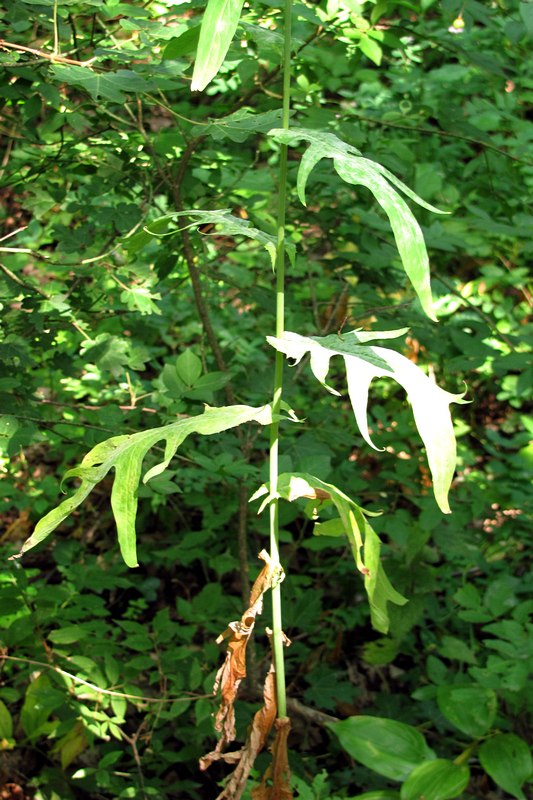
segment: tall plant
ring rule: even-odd
[[[257,489],[252,499],[262,498],[260,512],[268,508],[270,519],[270,545],[259,554],[265,564],[251,591],[249,605],[240,620],[231,622],[219,641],[227,640],[227,655],[216,679],[215,690],[221,690],[221,703],[214,724],[220,735],[216,748],[201,760],[203,770],[219,759],[236,766],[220,797],[240,798],[255,760],[274,727],[273,762],[253,795],[255,799],[291,796],[287,741],[290,725],[287,710],[283,650],[290,643],[283,632],[281,587],[284,575],[279,546],[279,502],[306,498],[312,501],[316,535],[346,536],[368,595],[373,627],[385,634],[389,629],[388,603],[403,605],[407,600],[392,587],[380,558],[380,540],[370,523],[373,513],[361,507],[340,488],[309,473],[279,473],[280,430],[298,419],[296,412],[283,402],[283,373],[285,357],[296,364],[309,355],[311,372],[327,391],[338,397],[341,393],[326,382],[332,357],[344,358],[348,391],[356,422],[366,442],[376,450],[366,418],[369,391],[373,378],[392,378],[406,390],[428,458],[436,501],[443,513],[449,513],[448,494],[457,458],[449,404],[464,402],[462,394],[452,394],[437,386],[422,370],[398,352],[376,343],[405,335],[407,329],[380,331],[355,330],[322,336],[305,336],[285,329],[285,261],[294,262],[294,247],[286,234],[289,148],[306,145],[298,170],[297,195],[305,207],[308,178],[319,161],[328,158],[341,181],[368,188],[389,219],[403,267],[427,316],[436,321],[431,294],[428,256],[422,232],[403,196],[436,213],[443,213],[422,200],[393,174],[329,131],[291,126],[290,96],[293,43],[291,32],[292,0],[285,0],[282,55],[283,95],[280,126],[267,134],[279,148],[279,173],[277,193],[277,234],[273,236],[225,210],[183,210],[177,196],[178,209],[160,220],[187,235],[189,229],[208,222],[227,235],[253,238],[270,253],[275,274],[276,324],[267,342],[276,350],[272,399],[261,407],[231,404],[221,408],[207,408],[202,415],[131,435],[113,436],[95,447],[62,479],[78,478],[79,484],[73,494],[42,518],[22,548],[21,555],[42,541],[83,502],[94,487],[115,469],[111,504],[117,527],[119,545],[126,564],[137,566],[135,525],[138,487],[164,471],[184,440],[192,434],[210,435],[256,421],[270,430],[269,482]],[[246,649],[267,590],[271,590],[273,615],[271,632],[272,663],[264,684],[264,706],[256,713],[243,748],[236,752],[225,749],[236,737],[234,705],[239,685],[246,674]],[[203,18],[191,89],[204,91],[220,70],[239,23],[244,0],[210,0]],[[359,717],[332,726],[344,747],[354,750],[353,735],[367,737],[376,721]],[[463,788],[469,776],[462,763],[454,769],[436,762],[442,777]],[[144,459],[150,449],[164,440],[164,458],[142,476]],[[417,740],[421,766],[436,756]],[[334,509],[334,516],[321,523],[320,514],[327,507]],[[435,769],[424,773],[421,781],[434,780]],[[400,729],[380,728],[390,737]],[[264,119],[256,120],[256,131],[264,126]]]

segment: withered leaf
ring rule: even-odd
[[[215,678],[214,693],[221,692],[221,702],[215,718],[215,729],[222,734],[215,749],[200,759],[200,769],[205,770],[215,761],[222,759],[228,762],[236,760],[235,753],[224,754],[223,749],[236,738],[234,704],[240,684],[246,675],[246,648],[258,614],[262,612],[264,593],[270,586],[278,565],[273,564],[267,551],[263,550],[259,554],[265,565],[254,583],[250,595],[250,605],[243,615],[240,621],[231,622],[225,632],[217,638],[217,644],[228,638],[226,657]]]
[[[265,680],[263,693],[264,705],[255,715],[248,731],[246,743],[240,752],[241,756],[222,793],[218,795],[217,800],[240,800],[252,767],[258,754],[263,748],[274,723],[277,713],[274,666],[272,664]]]
[[[290,786],[290,770],[288,760],[288,754],[287,741],[291,726],[289,717],[283,717],[275,720],[276,733],[272,747],[272,762],[265,772],[260,785],[252,790],[252,800],[292,800],[293,796]]]

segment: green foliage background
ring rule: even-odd
[[[185,442],[169,469],[139,491],[139,569],[130,572],[119,560],[105,482],[47,546],[19,562],[7,562],[39,518],[58,502],[58,477],[104,437],[163,425],[228,400],[260,406],[270,394],[273,353],[264,340],[274,329],[273,277],[269,256],[256,242],[226,236],[206,224],[187,238],[159,217],[176,210],[228,208],[268,233],[275,233],[277,143],[262,134],[279,125],[279,4],[249,4],[219,76],[202,96],[188,91],[203,3],[16,2],[2,4],[0,55],[2,237],[0,244],[2,541],[0,638],[4,655],[0,693],[0,778],[34,790],[36,798],[216,797],[224,770],[198,773],[197,758],[213,744],[211,686],[221,657],[215,638],[241,611],[247,578],[238,542],[246,538],[251,577],[267,528],[246,500],[266,478],[266,436],[258,427]],[[332,404],[302,366],[287,372],[286,400],[307,419],[283,433],[282,471],[314,472],[342,487],[362,505],[387,512],[373,522],[386,543],[387,572],[410,603],[393,609],[390,636],[372,632],[360,581],[347,550],[326,537],[312,537],[310,511],[303,502],[282,509],[285,612],[289,695],[335,718],[374,714],[420,727],[439,758],[469,758],[472,778],[462,798],[524,797],[520,785],[497,781],[477,744],[492,732],[527,736],[528,659],[531,655],[527,570],[530,523],[531,419],[531,295],[527,285],[533,217],[528,204],[533,182],[530,52],[533,35],[533,5],[526,2],[331,2],[294,5],[294,118],[299,126],[330,130],[394,172],[426,200],[452,213],[441,218],[417,208],[430,254],[439,325],[425,319],[403,278],[388,224],[366,190],[342,184],[322,161],[308,182],[308,210],[291,193],[290,233],[298,254],[288,275],[287,328],[315,336],[355,327],[411,328],[405,352],[451,392],[461,392],[465,380],[472,403],[455,411],[460,461],[447,518],[441,515],[430,492],[427,469],[404,397],[396,385],[379,383],[370,411],[371,426],[386,452],[376,457],[357,433],[346,396]],[[348,797],[397,785],[382,771],[354,763],[322,721],[295,712],[291,762],[299,798]],[[244,732],[254,707],[266,650],[261,633],[238,722]],[[460,688],[472,704],[487,696],[495,709],[478,725],[468,720]],[[299,154],[291,150],[290,185],[294,187]],[[202,309],[207,307],[217,346],[214,351]],[[462,13],[466,27],[457,35],[452,22]]]

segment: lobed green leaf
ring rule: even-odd
[[[364,576],[364,583],[369,601],[373,627],[383,633],[387,633],[389,628],[389,618],[386,605],[390,602],[402,606],[408,600],[394,589],[388,579],[380,560],[381,541],[369,523],[367,517],[376,516],[360,507],[336,486],[307,473],[283,473],[278,477],[276,494],[271,494],[267,485],[263,485],[250,500],[264,498],[258,514],[275,498],[280,497],[290,502],[302,498],[316,499],[318,503],[325,499],[330,500],[335,506],[340,518],[316,524],[314,534],[337,536],[344,533],[348,539],[357,568]]]
[[[273,269],[275,268],[277,242],[276,237],[251,226],[249,222],[233,215],[227,208],[217,210],[190,210],[179,212],[174,212],[158,219],[152,225],[159,224],[163,221],[184,216],[191,217],[195,221],[184,226],[180,230],[194,227],[204,224],[215,224],[220,232],[231,236],[240,235],[257,241],[266,249],[270,256]],[[295,251],[294,245],[288,243],[285,248],[291,262],[294,263]],[[146,227],[146,232],[155,235],[173,235],[174,231],[164,234]]]
[[[404,387],[412,407],[416,425],[426,448],[427,457],[433,480],[433,491],[438,505],[444,513],[450,513],[448,494],[456,465],[456,450],[455,437],[449,407],[452,402],[463,403],[463,394],[452,394],[440,388],[418,367],[402,355],[390,349],[381,347],[361,346],[361,334],[355,331],[341,336],[307,337],[291,332],[285,332],[283,337],[266,337],[270,344],[297,364],[308,351],[311,357],[311,368],[315,376],[329,392],[338,395],[337,391],[326,384],[330,360],[333,355],[342,355],[345,362],[349,394],[356,421],[363,437],[372,448],[379,450],[371,439],[368,427],[367,411],[369,388],[374,377],[391,377]],[[400,332],[374,332],[376,338],[384,338],[388,334]]]
[[[111,504],[117,527],[118,540],[125,563],[131,567],[137,566],[135,522],[138,502],[137,493],[142,471],[143,460],[150,448],[162,441],[167,440],[163,460],[147,472],[143,479],[144,484],[164,471],[184,439],[192,433],[207,435],[218,433],[247,422],[255,421],[263,425],[272,423],[272,415],[270,406],[255,408],[243,405],[218,408],[207,408],[202,415],[179,420],[168,425],[133,434],[113,437],[97,445],[84,457],[79,467],[69,470],[62,479],[79,478],[80,484],[74,493],[39,521],[32,535],[22,546],[19,556],[34,547],[45,539],[79,506],[92,490],[113,468],[115,475],[111,497]]]
[[[362,185],[369,189],[388,216],[404,269],[418,296],[425,312],[431,319],[436,320],[432,305],[429,260],[422,231],[413,214],[394,186],[421,206],[435,213],[446,213],[425,202],[399,179],[378,163],[362,157],[357,149],[347,144],[331,133],[294,128],[289,130],[274,129],[269,133],[275,140],[291,146],[302,139],[310,143],[302,158],[298,172],[297,187],[300,200],[305,205],[305,189],[310,172],[322,158],[332,158],[336,172],[346,182],[356,185]]]

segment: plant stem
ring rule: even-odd
[[[284,330],[285,316],[284,312],[285,272],[285,230],[287,195],[287,170],[288,150],[287,145],[281,145],[279,169],[276,266],[276,337],[282,337]],[[272,645],[276,679],[277,713],[278,717],[286,717],[286,697],[281,604],[280,582],[276,581],[272,588]],[[270,431],[270,488],[272,495],[276,496],[279,470],[279,423],[278,419],[281,408],[284,355],[277,351],[275,361],[274,388],[272,407],[274,419]],[[283,89],[282,127],[288,130],[290,117],[291,39],[291,24],[292,0],[285,0],[284,21]],[[279,564],[279,503],[276,497],[270,505],[270,553],[273,563]]]

